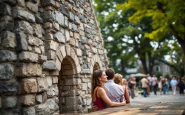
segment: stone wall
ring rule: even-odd
[[[90,0],[0,0],[0,115],[46,115],[62,113],[82,113],[87,112],[87,108],[90,106],[91,100],[90,93],[91,85],[90,81],[92,72],[97,69],[105,69],[108,65],[108,61],[104,47],[103,41]]]

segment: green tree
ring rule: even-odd
[[[158,40],[159,41],[144,38],[144,33],[148,32],[152,32],[151,22],[152,22],[151,18],[143,18],[139,23],[135,24],[131,23],[127,19],[137,11],[131,8],[127,10],[120,10],[116,9],[116,4],[124,1],[120,0],[119,0],[115,2],[114,0],[95,0],[95,7],[102,32],[103,37],[105,42],[105,48],[107,49],[108,53],[108,57],[110,57],[111,67],[112,67],[117,70],[121,67],[122,68],[118,71],[125,71],[125,67],[129,68],[134,66],[134,61],[141,60],[145,73],[152,73],[153,68],[156,57],[160,57],[163,58],[163,57],[166,53],[163,47],[160,46],[163,46],[164,39]],[[156,43],[156,46],[152,45],[152,43]],[[119,59],[120,64],[117,64],[117,63]]]
[[[123,10],[132,8],[136,10],[136,12],[132,15],[129,17],[129,21],[134,23],[136,24],[140,22],[140,20],[144,18],[145,17],[151,17],[152,19],[152,25],[153,31],[145,33],[145,37],[157,40],[164,38],[165,35],[170,33],[171,34],[175,37],[182,48],[184,55],[185,53],[185,14],[184,16],[185,8],[185,4],[184,0],[126,0],[128,1],[118,5],[117,4],[117,8],[121,10]]]

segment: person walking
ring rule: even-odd
[[[147,97],[147,89],[149,85],[149,83],[146,77],[143,77],[141,80],[143,92],[143,96],[146,97]]]
[[[136,83],[133,76],[130,76],[130,79],[128,83],[128,86],[130,90],[131,96],[131,98],[134,98],[135,96],[135,90],[134,92],[135,88],[134,90]]]
[[[170,83],[172,88],[172,92],[174,96],[176,93],[176,87],[178,83],[176,79],[174,78],[176,77],[173,77]]]
[[[155,95],[157,95],[157,93],[158,81],[156,75],[154,74],[152,78],[152,84],[153,90]]]
[[[126,104],[126,102],[125,101],[119,102],[112,102],[107,95],[106,92],[103,87],[104,83],[107,82],[107,76],[103,70],[97,70],[94,72],[93,73],[91,81],[92,89],[91,89],[92,105],[91,104],[93,111],[101,110],[106,108],[106,104],[107,105],[111,107],[113,107],[122,106]]]

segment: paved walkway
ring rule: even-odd
[[[131,100],[131,103],[124,106],[118,107],[108,108],[101,111],[93,112],[86,114],[82,114],[85,115],[185,115],[185,95],[183,96],[178,94],[176,95],[172,95],[171,93],[167,95],[155,95],[151,94],[148,98],[147,96],[146,98],[140,95]],[[81,114],[75,114],[78,115],[83,115]]]

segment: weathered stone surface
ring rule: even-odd
[[[20,101],[21,104],[26,106],[30,106],[35,104],[35,95],[29,94],[27,95],[21,96],[19,101]]]
[[[38,6],[37,5],[30,2],[27,2],[26,5],[30,11],[34,12],[34,13],[38,12]]]
[[[2,46],[9,48],[15,48],[16,46],[16,41],[15,34],[9,31],[6,31],[2,33],[2,39],[3,37],[2,42]]]
[[[16,46],[17,51],[24,51],[28,50],[28,44],[26,38],[27,37],[26,34],[25,34],[22,32],[18,33],[16,33],[17,47]]]
[[[14,76],[14,66],[11,64],[0,64],[0,80],[8,80],[13,78]]]
[[[43,63],[43,69],[46,70],[56,70],[56,62],[54,61],[47,61]]]
[[[52,77],[48,77],[46,78],[48,86],[51,87],[52,85]]]
[[[19,60],[27,62],[37,62],[38,60],[38,54],[30,52],[21,52],[19,55]]]
[[[38,86],[38,92],[40,92],[47,91],[48,87],[48,86],[46,78],[37,78]]]
[[[26,34],[33,35],[33,28],[30,23],[29,23],[25,21],[18,21],[17,25],[16,26],[17,31],[22,31]]]
[[[21,94],[26,93],[36,93],[37,91],[37,84],[36,79],[25,79],[21,80],[21,81],[19,85],[19,91]]]
[[[34,107],[27,107],[23,109],[23,115],[35,115],[36,114],[35,109]]]
[[[38,103],[42,103],[43,102],[42,95],[41,96],[40,94],[36,96],[36,102]]]
[[[56,35],[55,33],[53,37],[57,40],[55,41],[57,41],[61,43],[65,43],[66,41],[64,34],[61,32],[57,32]]]
[[[42,26],[40,24],[37,24],[33,25],[34,32],[33,30],[34,33],[32,34],[40,38],[42,37]]]
[[[0,62],[9,61],[15,61],[17,58],[15,52],[10,51],[6,50],[0,50]]]
[[[63,14],[57,11],[55,11],[56,16],[56,20],[61,26],[65,26],[64,23],[64,18]]]
[[[11,7],[9,5],[2,3],[0,3],[0,15],[11,15]]]
[[[69,31],[65,30],[66,41],[69,41],[70,40],[70,36]]]
[[[32,36],[28,36],[28,43],[33,46],[39,46],[43,45],[43,41],[40,39],[36,37]]]
[[[51,114],[58,110],[59,108],[58,104],[52,99],[48,99],[45,104],[46,108],[48,109],[50,114]]]
[[[3,107],[8,108],[14,108],[16,106],[17,102],[17,97],[5,97],[4,99],[3,97],[2,104],[3,102]]]
[[[59,91],[58,92],[58,87],[56,86],[52,87],[50,87],[47,92],[47,96],[49,97],[53,97],[57,95],[58,95]]]
[[[16,18],[24,19],[31,22],[35,22],[35,18],[34,15],[28,12],[20,7],[14,7],[13,10],[13,17]]]
[[[41,5],[44,6],[51,6],[49,5],[54,6],[56,5],[56,4],[55,0],[41,0]]]
[[[17,0],[17,4],[20,6],[25,7],[25,1],[23,0]]]
[[[42,68],[40,64],[28,63],[19,63],[21,64],[17,64],[16,71],[15,75],[18,77],[29,77],[32,76],[30,77],[35,76],[41,76],[42,72]]]
[[[54,51],[52,50],[47,50],[46,53],[47,59],[50,60],[55,60],[56,59],[56,55]]]
[[[1,82],[0,85],[0,92],[1,96],[3,94],[9,94],[16,93],[18,89],[18,84],[15,82]]]
[[[65,79],[65,85],[74,85],[81,84],[81,79],[77,79],[73,78],[71,79]]]

